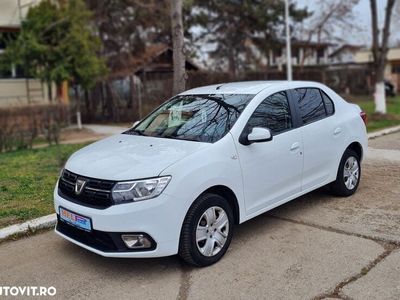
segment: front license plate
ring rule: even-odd
[[[59,210],[60,215],[60,219],[80,229],[91,232],[92,228],[91,219],[72,212],[60,207]]]

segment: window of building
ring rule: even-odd
[[[392,74],[400,74],[400,64],[392,64]]]

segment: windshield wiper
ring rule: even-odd
[[[142,131],[134,129],[131,129],[129,130],[123,133],[126,133],[124,134],[136,135],[145,136],[149,136],[143,132],[145,131]]]
[[[190,141],[194,141],[198,142],[201,141],[197,139],[181,138],[174,135],[168,134],[170,135],[165,135],[157,136],[155,137],[163,138],[172,139],[181,140]]]

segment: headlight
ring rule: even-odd
[[[63,176],[64,168],[65,167],[61,168],[61,170],[60,170],[58,178],[61,178]]]
[[[159,196],[169,183],[171,176],[166,176],[162,177],[140,180],[134,181],[118,182],[114,187],[112,191],[112,196],[115,204],[119,204],[124,203],[149,199]]]

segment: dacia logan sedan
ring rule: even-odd
[[[361,162],[367,149],[366,116],[357,105],[350,104],[325,85],[313,82],[262,81],[230,83],[201,87],[184,92],[170,99],[129,130],[89,145],[73,154],[68,160],[61,174],[54,192],[55,206],[58,219],[55,231],[67,240],[103,256],[112,257],[157,257],[179,254],[184,261],[196,266],[206,266],[217,262],[226,252],[232,239],[234,225],[239,224],[320,187],[328,185],[333,193],[340,196],[350,196],[357,190],[361,175]]]

